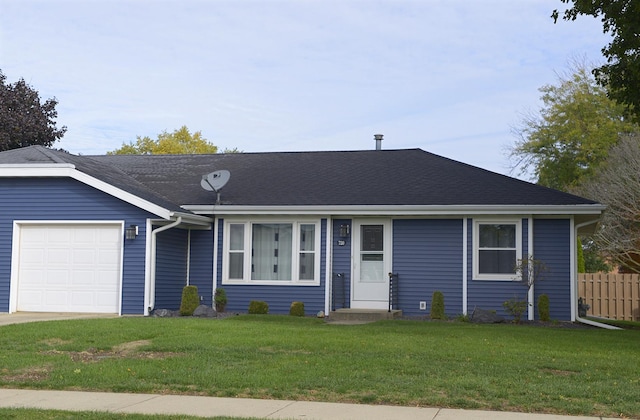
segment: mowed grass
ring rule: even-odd
[[[283,316],[253,316],[245,315],[219,320],[188,318],[142,318],[134,317],[34,323],[0,327],[0,383],[1,387],[180,394],[442,407],[640,418],[640,330],[619,331],[507,325],[480,325],[458,322],[386,321],[363,325],[329,325],[318,319]]]

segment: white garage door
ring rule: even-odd
[[[121,243],[122,239],[121,226],[116,225],[72,224],[20,225],[20,239],[17,307],[17,311],[53,312],[118,313],[119,302]]]

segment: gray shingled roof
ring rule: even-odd
[[[29,163],[39,153],[47,153],[51,162],[58,160],[74,164],[81,171],[160,205],[200,205],[215,204],[215,194],[200,187],[202,175],[225,168],[231,172],[230,182],[221,190],[222,204],[254,206],[319,205],[549,205],[555,206],[597,204],[593,201],[502,175],[426,152],[419,149],[393,150],[219,154],[209,155],[126,155],[78,156],[47,149],[39,150],[37,146],[0,153],[0,163]]]

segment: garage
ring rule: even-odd
[[[16,306],[17,311],[40,312],[109,313],[119,313],[122,243],[122,224],[76,223],[53,223],[41,224],[21,223],[17,225],[18,233],[17,301]]]

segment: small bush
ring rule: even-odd
[[[520,323],[522,316],[527,310],[527,302],[516,298],[513,298],[503,303],[503,307],[505,308],[506,312],[510,314],[514,319],[514,323]]]
[[[458,314],[455,318],[456,321],[461,322],[470,322],[470,316],[467,314]]]
[[[303,317],[305,316],[304,304],[305,303],[297,301],[293,301],[291,305],[289,314],[292,316],[296,316]]]
[[[442,292],[438,291],[434,291],[432,297],[431,307],[431,311],[430,315],[431,319],[438,319],[442,320],[446,319],[445,313],[444,296]]]
[[[542,294],[538,299],[538,309],[539,319],[546,322],[550,321],[550,307],[549,298],[547,294]]]
[[[182,294],[182,298],[179,312],[181,316],[192,316],[194,311],[198,307],[199,303],[199,299],[198,290],[196,286],[184,286]]]
[[[227,298],[226,291],[222,288],[216,288],[215,292],[214,293],[214,300],[215,308],[217,312],[224,312],[228,301]]]
[[[261,301],[251,301],[249,305],[248,312],[250,314],[268,314],[268,311],[269,307],[267,302]]]

